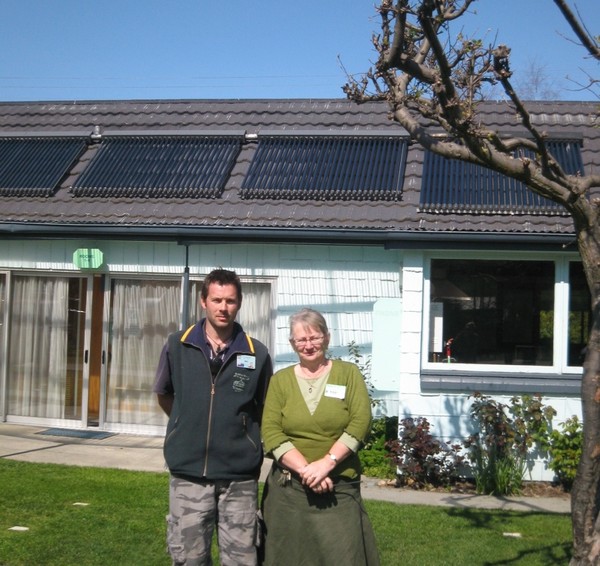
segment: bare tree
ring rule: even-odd
[[[550,80],[550,76],[545,65],[534,59],[530,59],[523,70],[520,78],[516,84],[516,88],[522,100],[555,100],[559,98],[559,90],[555,82]]]
[[[454,23],[465,13],[474,0],[382,0],[378,8],[381,19],[381,32],[372,38],[378,57],[371,70],[359,81],[351,79],[344,88],[348,97],[358,103],[375,100],[387,101],[392,117],[424,148],[440,155],[481,165],[523,182],[531,190],[562,205],[572,216],[579,249],[591,296],[593,322],[584,364],[581,390],[584,427],[584,452],[572,492],[572,515],[574,540],[572,565],[600,564],[600,199],[589,199],[590,188],[600,187],[600,175],[579,176],[566,174],[547,147],[545,135],[537,129],[527,109],[511,83],[510,48],[504,45],[486,46],[479,40],[452,33]],[[485,84],[499,84],[528,133],[525,137],[504,138],[487,125],[478,107]],[[598,43],[563,0],[554,0],[589,56],[600,60]],[[531,150],[536,157],[514,158],[514,151],[520,148]],[[447,134],[439,137],[440,128]]]

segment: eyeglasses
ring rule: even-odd
[[[322,344],[325,338],[324,336],[316,336],[312,337],[296,339],[290,339],[297,347],[302,348],[306,347],[310,343],[318,346],[318,345]]]

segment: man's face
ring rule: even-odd
[[[208,288],[208,293],[205,300],[201,298],[201,305],[206,312],[207,323],[218,331],[226,330],[232,327],[235,319],[240,308],[241,304],[237,294],[237,290],[235,286],[231,284],[221,285],[217,283],[211,283]]]

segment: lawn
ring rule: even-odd
[[[167,566],[171,563],[165,552],[165,517],[167,510],[168,474],[28,463],[0,459],[0,566],[99,566],[128,564],[143,566]],[[571,541],[570,517],[566,515],[444,508],[396,504],[368,500],[366,504],[375,529],[383,566],[412,565],[538,565],[563,565],[569,562]],[[22,531],[8,530],[16,526],[29,528]],[[521,536],[504,536],[517,533]]]

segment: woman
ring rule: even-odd
[[[262,432],[265,451],[273,457],[274,463],[263,492],[262,510],[265,526],[264,565],[285,565],[330,566],[335,563],[350,566],[378,565],[379,561],[372,527],[362,503],[360,491],[360,464],[357,451],[369,432],[371,417],[370,401],[363,377],[356,365],[343,361],[331,360],[326,357],[330,337],[325,320],[321,314],[311,309],[304,309],[290,317],[290,342],[299,359],[299,363],[279,371],[273,376],[267,394],[262,423]]]

